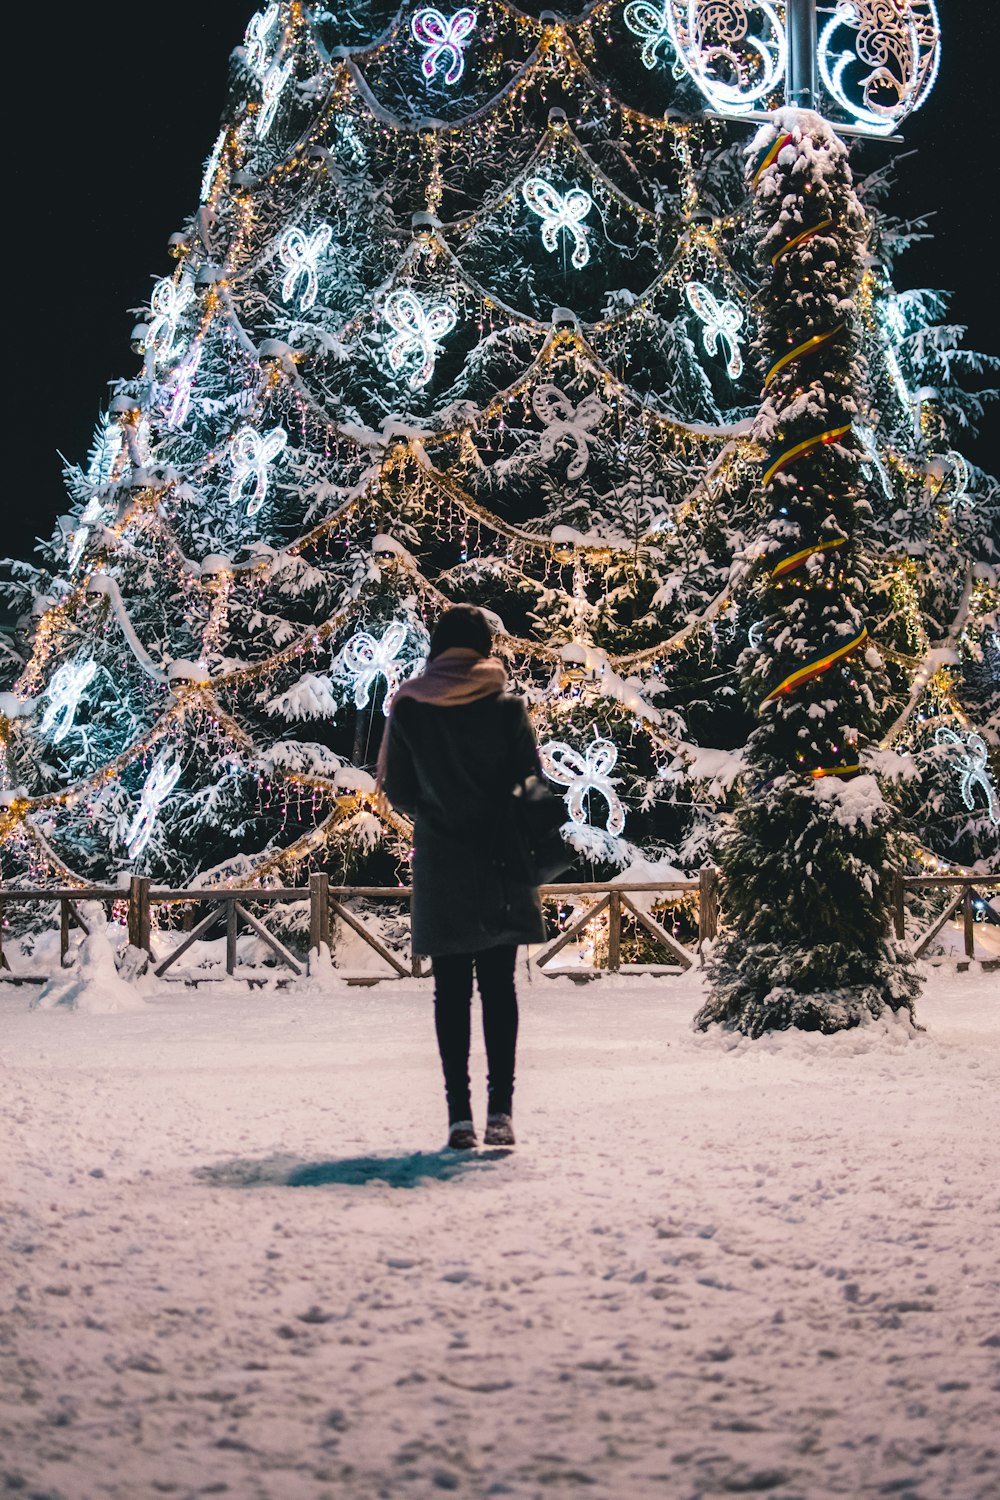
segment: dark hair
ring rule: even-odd
[[[431,635],[429,658],[433,659],[447,649],[458,647],[475,650],[480,656],[488,657],[492,649],[492,632],[486,617],[480,609],[469,605],[459,605],[445,611],[440,617]]]

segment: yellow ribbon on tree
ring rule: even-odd
[[[804,440],[784,452],[770,464],[764,475],[763,483],[765,487],[779,470],[797,461],[820,446],[835,442],[851,430],[852,422],[847,423]]]
[[[770,147],[765,150],[752,176],[751,187],[755,190],[762,175],[774,161],[785,145],[793,143],[793,137],[790,132],[777,137]]]
[[[786,366],[796,360],[814,352],[841,333],[845,326],[843,322],[828,332],[814,335],[779,358],[767,373],[764,384],[765,391],[778,373]]]
[[[828,776],[839,775],[850,775],[861,771],[860,763],[818,768],[811,771],[811,776],[815,779],[820,779]]]
[[[780,696],[791,691],[823,673],[856,649],[868,637],[867,627],[863,627],[859,635],[846,644],[812,659],[788,675],[761,700],[761,707],[775,700]]]
[[[820,221],[815,225],[804,230],[783,245],[771,258],[772,268],[786,254],[805,243],[814,236],[833,225],[833,218],[827,217]]]
[[[840,547],[846,543],[847,537],[840,537],[812,544],[782,559],[771,568],[771,579],[782,577],[798,568],[811,556],[825,551]]]

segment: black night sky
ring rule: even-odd
[[[134,371],[136,360],[129,347],[132,309],[147,300],[153,279],[170,271],[166,240],[196,205],[202,165],[218,129],[229,54],[254,10],[253,0],[175,0],[171,6],[81,7],[71,33],[45,48],[45,71],[24,109],[25,134],[9,136],[11,243],[10,345],[19,374],[8,413],[6,511],[1,553],[26,557],[65,506],[57,450],[82,460],[111,378]],[[1000,86],[993,71],[1000,51],[1000,25],[995,4],[938,0],[945,42],[939,83],[922,110],[904,126],[904,146],[866,145],[858,166],[863,171],[893,150],[904,154],[893,204],[904,216],[931,215],[932,237],[908,257],[899,271],[899,286],[928,285],[953,289],[952,319],[969,325],[970,346],[1000,352],[1000,165]],[[38,14],[17,6],[8,17],[7,69],[39,56]],[[978,442],[962,444],[977,462],[997,473],[1000,406]]]

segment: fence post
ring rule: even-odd
[[[225,900],[226,912],[226,966],[227,974],[231,976],[235,970],[237,958],[237,924],[236,897]]]
[[[130,880],[128,903],[128,935],[130,945],[151,955],[151,917],[150,894],[151,880],[147,877],[132,876]]]
[[[711,867],[705,867],[699,871],[699,930],[698,943],[699,949],[707,942],[715,939],[718,928],[718,871]]]
[[[3,932],[5,917],[5,906],[1,897],[0,899],[0,970],[10,971],[10,964],[5,954],[3,944]]]
[[[65,962],[69,947],[69,934],[70,920],[69,897],[62,897],[59,902],[60,910],[60,968],[65,967]]]
[[[893,872],[890,893],[891,916],[895,935],[900,941],[905,940],[905,890],[904,877],[899,870]]]
[[[330,927],[329,878],[328,873],[311,873],[309,878],[310,898],[310,954],[315,952],[318,958],[323,945],[329,947],[331,934]]]
[[[610,973],[616,973],[620,970],[621,962],[621,893],[613,888],[609,893],[610,897],[609,906],[609,932],[608,969]]]
[[[975,957],[974,914],[972,886],[967,886],[964,893],[963,910],[964,942],[966,956],[971,960]]]

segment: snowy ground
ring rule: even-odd
[[[1000,976],[937,970],[921,1005],[922,1036],[894,1024],[827,1040],[795,1036],[736,1046],[691,1034],[696,979],[524,982],[516,1153],[442,1154],[443,1120],[427,985],[256,993],[229,985],[159,991],[143,1011],[110,1015],[30,1010],[27,989],[0,992],[0,1495],[68,1500],[226,1494],[240,1500],[423,1500],[438,1495],[690,1500],[734,1493],[953,1500],[996,1500],[1000,1478],[1000,1313],[998,1309]]]

